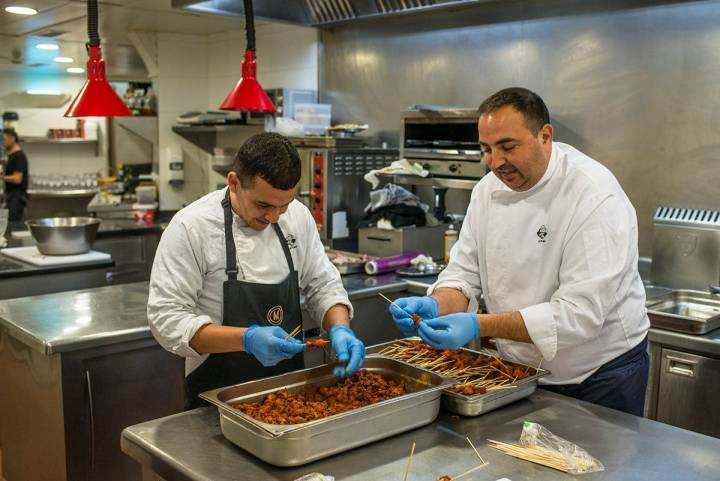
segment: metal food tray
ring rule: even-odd
[[[460,349],[469,354],[476,355],[480,354],[497,358],[507,364],[527,369],[533,374],[512,384],[517,388],[503,389],[483,394],[465,395],[445,389],[442,394],[442,407],[451,412],[466,416],[477,416],[488,412],[531,395],[536,390],[539,379],[551,373],[549,371],[508,360],[485,351],[478,351],[465,348]],[[387,342],[367,347],[366,353],[376,355],[385,348],[400,341],[421,340],[417,337]],[[458,384],[454,381],[451,385]]]
[[[720,327],[720,295],[704,291],[686,290],[679,289],[651,297],[646,300],[646,306],[649,318],[653,327],[698,335],[704,334]]]
[[[332,264],[337,268],[341,275],[360,273],[365,273],[365,264],[367,261],[376,259],[376,257],[370,256],[366,256],[366,260],[362,260],[362,254],[333,249],[327,249],[325,254],[339,254],[349,258],[357,259],[357,262],[341,264],[339,265],[331,261]]]
[[[337,382],[333,375],[334,363],[204,392],[199,396],[218,407],[222,434],[230,441],[264,461],[276,466],[298,466],[431,423],[439,415],[441,391],[452,383],[450,379],[420,368],[384,357],[366,358],[363,368],[369,371],[379,373],[389,379],[403,382],[408,390],[407,394],[366,406],[308,422],[290,425],[274,425],[259,421],[231,407],[231,403],[242,402],[258,402],[271,393],[284,388],[293,393],[312,385],[325,386]]]

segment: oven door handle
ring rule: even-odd
[[[384,242],[392,242],[392,240],[391,238],[387,238],[372,236],[368,236],[367,239],[370,240]]]

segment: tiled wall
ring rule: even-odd
[[[241,64],[245,47],[245,35],[242,29],[209,36],[158,34],[158,53],[159,65],[158,86],[160,165],[160,195],[161,209],[178,209],[216,188],[224,179],[211,169],[211,155],[171,131],[177,116],[190,110],[216,110],[240,77]],[[318,35],[315,29],[264,23],[256,27],[256,42],[258,61],[258,79],[264,88],[290,88],[317,89],[318,77]],[[185,183],[181,188],[170,186],[167,181],[169,159],[174,155],[182,155],[185,165]],[[223,144],[228,145],[228,134],[223,134]],[[237,145],[242,142],[238,136]]]
[[[205,110],[207,101],[207,38],[203,36],[159,33],[158,38],[158,103],[159,163],[159,186],[160,208],[170,210],[178,209],[198,198],[206,192],[208,155],[201,149],[172,132],[172,126],[176,124],[176,117],[190,110]],[[185,179],[183,185],[178,187],[170,185],[168,181],[169,164],[172,158],[183,158]]]

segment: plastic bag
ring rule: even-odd
[[[335,481],[334,477],[321,474],[316,472],[308,474],[296,479],[295,481]]]
[[[604,470],[604,466],[595,458],[582,448],[554,434],[542,425],[533,422],[525,421],[520,438],[520,446],[541,448],[554,452],[562,456],[563,461],[569,466],[568,472],[574,474],[590,473]]]

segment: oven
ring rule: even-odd
[[[307,137],[290,137],[298,150],[302,164],[299,198],[310,210],[316,222],[321,239],[334,248],[353,250],[357,248],[357,225],[364,215],[364,208],[369,202],[369,194],[372,189],[370,183],[364,180],[364,175],[371,170],[384,168],[399,158],[399,151],[395,149],[371,148],[362,146],[362,140],[357,138]]]
[[[481,178],[487,171],[482,159],[481,150],[478,139],[478,121],[479,115],[476,109],[439,107],[435,106],[417,106],[402,113],[402,123],[400,137],[401,157],[413,163],[420,163],[432,176],[477,179]]]

